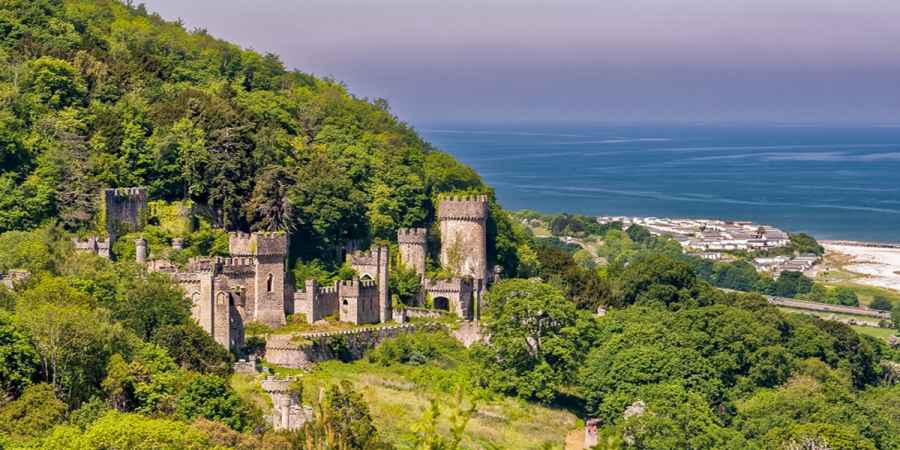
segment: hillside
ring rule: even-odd
[[[697,264],[675,242],[638,227],[609,226],[587,249],[534,233],[504,211],[476,172],[431,146],[391,113],[386,101],[354,98],[341,83],[286,69],[277,56],[260,54],[163,20],[141,7],[110,0],[0,0],[0,448],[81,449],[253,449],[290,450],[580,448],[585,435],[603,449],[900,449],[900,351],[887,340],[859,334],[846,324],[782,312],[758,294],[715,289],[716,281],[746,282],[750,274],[711,276],[741,269]],[[75,248],[85,238],[111,234],[108,187],[150,202],[133,217],[142,227],[120,235],[107,255]],[[353,266],[355,257],[372,272],[368,278]],[[236,359],[261,356],[258,366]],[[464,326],[475,338],[457,339]],[[282,426],[302,415],[300,427]],[[594,218],[576,218],[593,228]]]
[[[313,257],[351,240],[395,239],[397,228],[429,224],[434,214],[433,199],[442,192],[487,191],[478,175],[449,156],[430,147],[414,131],[391,114],[386,101],[354,98],[341,83],[286,69],[276,55],[253,52],[216,39],[201,30],[189,32],[146,11],[142,6],[130,7],[113,0],[25,0],[3,2],[0,89],[0,231],[33,229],[53,218],[71,232],[90,230],[97,214],[96,193],[101,188],[148,186],[151,201],[188,201],[207,214],[210,224],[228,230],[286,230],[303,237],[298,255]],[[515,271],[515,255],[503,249],[495,259]],[[492,223],[492,241],[498,227]]]

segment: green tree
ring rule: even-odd
[[[186,323],[175,325],[165,325],[159,328],[154,335],[152,341],[166,350],[179,366],[185,369],[197,371],[203,373],[217,375],[223,377],[230,375],[232,368],[232,357],[228,350],[219,344],[205,331],[192,320]]]
[[[190,381],[178,396],[175,404],[177,416],[189,420],[200,417],[221,422],[238,431],[250,430],[254,425],[251,414],[238,396],[225,380],[213,375],[199,375]]]
[[[416,299],[421,287],[420,276],[415,270],[400,266],[390,271],[390,288],[392,297],[396,296],[404,305],[415,306]]]
[[[872,301],[869,306],[870,308],[883,311],[892,311],[893,303],[888,298],[882,295],[875,295]]]
[[[16,306],[20,325],[28,332],[40,357],[42,372],[64,400],[71,405],[75,405],[88,398],[98,390],[107,360],[112,353],[113,349],[124,344],[124,337],[120,327],[110,323],[105,315],[98,311],[92,311],[83,306],[59,304],[45,302],[25,303],[21,302]]]
[[[295,231],[299,225],[294,206],[288,199],[288,193],[291,186],[296,182],[289,171],[283,167],[277,166],[270,166],[263,170],[257,178],[253,194],[247,206],[248,221],[253,224],[253,229],[260,231]]]
[[[579,313],[572,302],[566,300],[558,289],[547,284],[531,280],[512,279],[503,281],[493,286],[487,297],[484,323],[485,329],[490,338],[489,342],[478,349],[477,355],[485,371],[484,381],[494,389],[526,398],[547,402],[553,400],[561,389],[573,380],[575,364],[586,354],[595,325],[591,314]]]
[[[834,300],[830,302],[835,303],[840,305],[849,306],[859,306],[859,300],[856,292],[852,289],[844,287],[837,287],[834,291],[830,293],[830,299]]]
[[[18,399],[0,407],[0,433],[5,433],[16,439],[22,439],[40,436],[62,420],[66,411],[66,405],[56,397],[53,387],[46,384],[38,384],[27,387]]]
[[[38,356],[27,335],[15,324],[11,315],[0,311],[0,394],[8,398],[17,396],[32,383],[36,376],[39,363]]]
[[[154,273],[149,274],[137,273],[123,280],[123,286],[120,294],[112,306],[112,316],[134,332],[144,340],[150,340],[160,328],[169,325],[179,325],[191,320],[190,311],[191,306],[189,301],[167,275]]]
[[[35,94],[40,102],[57,109],[80,103],[83,99],[85,94],[85,87],[76,70],[71,64],[65,61],[49,57],[43,57],[33,61],[30,65],[30,76],[28,83],[31,92]]]
[[[361,394],[355,391],[349,382],[345,381],[330,387],[324,397],[319,399],[316,409],[316,416],[315,420],[306,424],[301,431],[302,441],[307,442],[307,448],[324,450],[331,449],[387,449],[391,447],[382,441],[374,424],[368,407]]]

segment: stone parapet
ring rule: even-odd
[[[423,245],[427,244],[427,229],[423,228],[402,228],[398,230],[398,244],[418,244]]]
[[[488,199],[487,195],[476,195],[472,196],[443,196],[439,199],[438,212],[438,220],[462,220],[481,221],[486,219],[488,215]]]

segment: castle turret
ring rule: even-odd
[[[146,226],[147,216],[148,188],[144,187],[133,187],[129,188],[107,189],[103,190],[101,199],[105,223],[103,224],[111,238],[131,232],[140,231]]]
[[[277,379],[273,377],[269,377],[261,382],[262,388],[270,395],[273,405],[273,411],[271,419],[272,426],[274,430],[295,430],[300,428],[308,421],[312,419],[312,410],[301,406],[298,395],[290,389],[292,380],[288,379]]]
[[[389,249],[385,246],[379,246],[368,252],[356,252],[348,256],[348,260],[352,268],[364,279],[373,281],[377,284],[378,290],[379,310],[380,322],[386,322],[392,320],[392,307],[389,295]]]
[[[438,210],[438,218],[440,222],[441,236],[441,265],[459,276],[469,276],[477,280],[484,280],[487,276],[487,247],[486,224],[488,213],[488,199],[486,195],[476,196],[445,196],[440,199]]]
[[[401,263],[409,269],[415,270],[418,275],[424,276],[426,268],[427,242],[427,230],[423,228],[406,228],[398,230],[398,240],[400,257]]]
[[[143,238],[139,238],[135,240],[136,254],[136,262],[142,264],[146,262],[147,256],[147,241]]]
[[[256,265],[256,272],[255,319],[274,328],[285,324],[285,270],[288,245],[287,235],[283,233],[275,233],[253,233],[252,239],[255,243]]]

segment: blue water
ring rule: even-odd
[[[595,215],[612,215],[741,219],[774,225],[793,232],[808,232],[821,239],[849,239],[900,242],[900,127],[842,127],[758,125],[638,125],[620,126],[571,124],[464,125],[446,124],[422,124],[416,128],[428,141],[476,169],[493,188],[506,209],[532,209],[545,212],[574,212]]]

